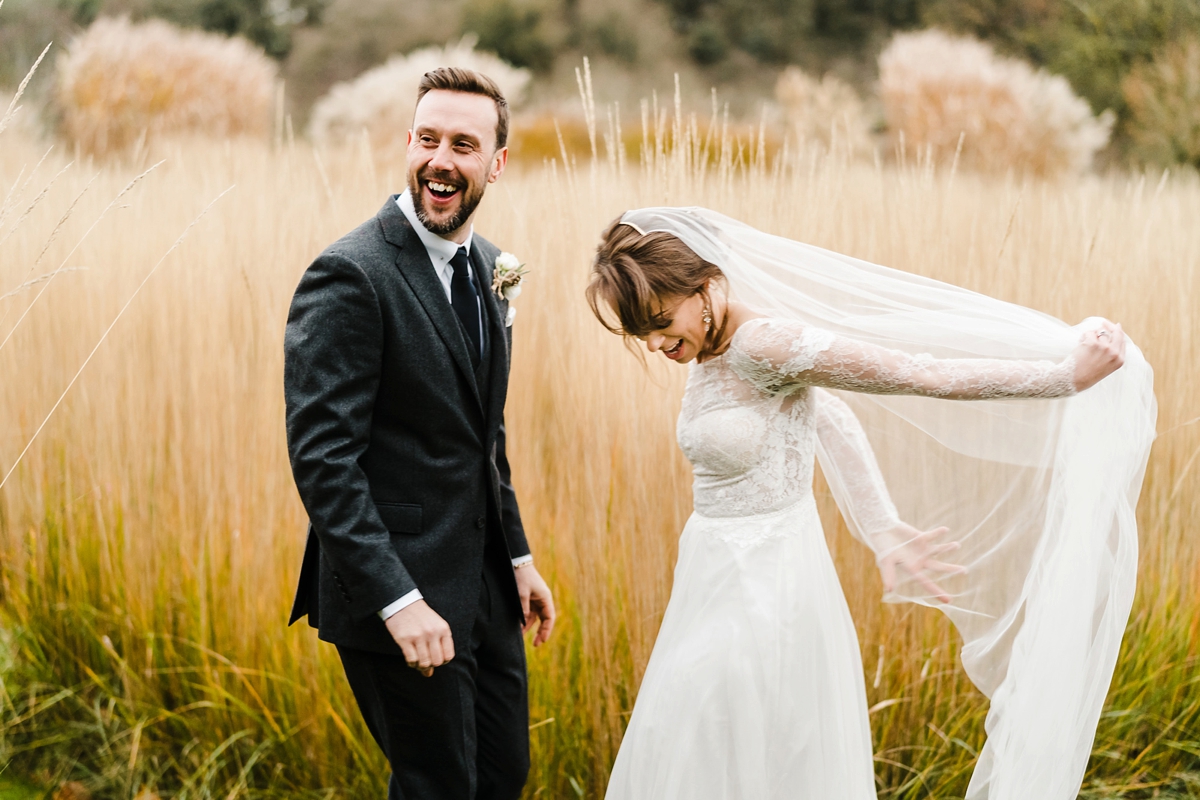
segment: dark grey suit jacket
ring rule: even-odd
[[[388,653],[400,652],[376,612],[416,587],[451,626],[458,646],[465,645],[478,610],[485,543],[489,535],[501,537],[511,559],[529,554],[506,459],[503,417],[512,333],[504,324],[507,307],[490,289],[497,248],[476,234],[471,249],[472,266],[481,284],[487,349],[474,366],[466,338],[426,251],[392,197],[374,217],[326,249],[305,272],[294,295],[285,336],[285,384],[288,448],[297,488],[311,521],[305,555],[289,625],[307,614],[322,639],[342,646]],[[519,599],[513,578],[509,593],[519,614]]]

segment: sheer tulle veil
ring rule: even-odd
[[[963,636],[962,662],[972,682],[992,700],[986,724],[988,737],[970,784],[967,800],[1074,800],[1080,787],[1134,595],[1138,543],[1134,511],[1154,433],[1156,414],[1151,368],[1133,342],[1128,343],[1125,366],[1084,393],[1058,400],[959,401],[839,392],[863,424],[901,519],[923,530],[946,524],[962,547],[954,557],[968,572],[941,581],[954,597],[946,606],[925,594],[917,581],[902,582],[885,600],[939,607]],[[843,335],[906,351],[958,358],[1062,359],[1072,351],[1088,321],[1074,328],[1051,316],[937,281],[901,272],[766,233],[708,209],[663,207],[628,211],[621,220],[643,232],[670,232],[725,273],[732,296],[768,315],[810,323]],[[854,516],[843,477],[818,448],[821,467],[852,532],[870,546]]]

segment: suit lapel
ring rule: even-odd
[[[398,248],[396,265],[425,310],[456,363],[467,379],[475,398],[482,409],[487,410],[480,393],[465,337],[425,248],[397,205],[393,195],[377,215],[387,241]]]
[[[489,396],[485,401],[489,439],[495,436],[501,418],[506,396],[509,367],[509,343],[503,313],[496,294],[492,289],[493,265],[490,258],[485,257],[482,247],[477,244],[472,249],[471,259],[473,268],[480,277],[483,288],[483,303],[490,347],[489,371]]]

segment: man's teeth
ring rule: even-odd
[[[452,193],[458,190],[456,187],[444,184],[433,182],[427,182],[431,190],[442,193]]]

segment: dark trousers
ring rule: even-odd
[[[351,688],[371,734],[386,755],[393,770],[387,800],[516,800],[521,794],[529,768],[528,704],[524,644],[519,621],[510,599],[502,596],[498,570],[508,568],[506,556],[499,560],[490,548],[485,564],[478,615],[467,647],[461,648],[456,640],[456,657],[427,678],[407,665],[402,655],[386,655],[339,647],[338,651]]]

